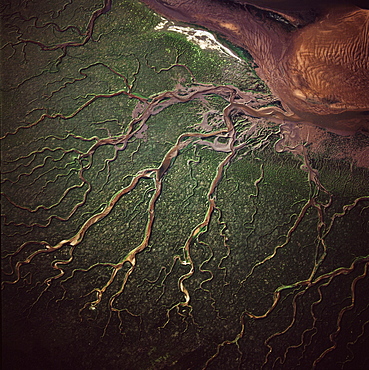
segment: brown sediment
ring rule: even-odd
[[[358,131],[369,132],[369,96],[367,92],[369,85],[369,10],[358,7],[365,5],[359,0],[353,1],[303,2],[259,0],[236,0],[232,1],[206,0],[173,1],[167,0],[142,0],[148,5],[163,15],[173,19],[203,26],[224,36],[233,43],[248,50],[258,66],[257,72],[279,98],[287,112],[292,112],[304,123],[311,123],[341,134],[348,134]]]

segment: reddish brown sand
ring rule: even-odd
[[[358,0],[349,3],[342,1],[330,1],[250,0],[221,1],[217,0],[142,0],[156,11],[169,18],[203,26],[224,36],[235,44],[248,50],[259,67],[257,71],[260,76],[268,85],[274,94],[278,96],[287,112],[292,113],[302,122],[313,124],[338,133],[347,134],[359,131],[369,132],[369,10],[361,8],[365,6],[365,2]]]

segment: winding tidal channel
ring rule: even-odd
[[[1,216],[3,369],[32,369],[299,369],[358,369],[368,359],[369,315],[369,189],[368,136],[361,132],[346,137],[303,122],[298,115],[287,110],[255,73],[253,61],[244,49],[228,44],[224,47],[216,37],[181,24],[168,23],[139,1],[53,1],[9,1],[1,5],[2,29]]]

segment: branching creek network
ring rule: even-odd
[[[203,47],[183,33],[159,26],[164,19],[137,0],[88,0],[22,1],[2,1],[1,10],[2,23],[1,222],[3,369],[49,369],[364,369],[369,335],[369,137],[362,133],[344,136],[301,123],[298,117],[286,111],[257,74],[248,52],[224,42],[220,48]],[[201,32],[193,33],[201,42]]]

